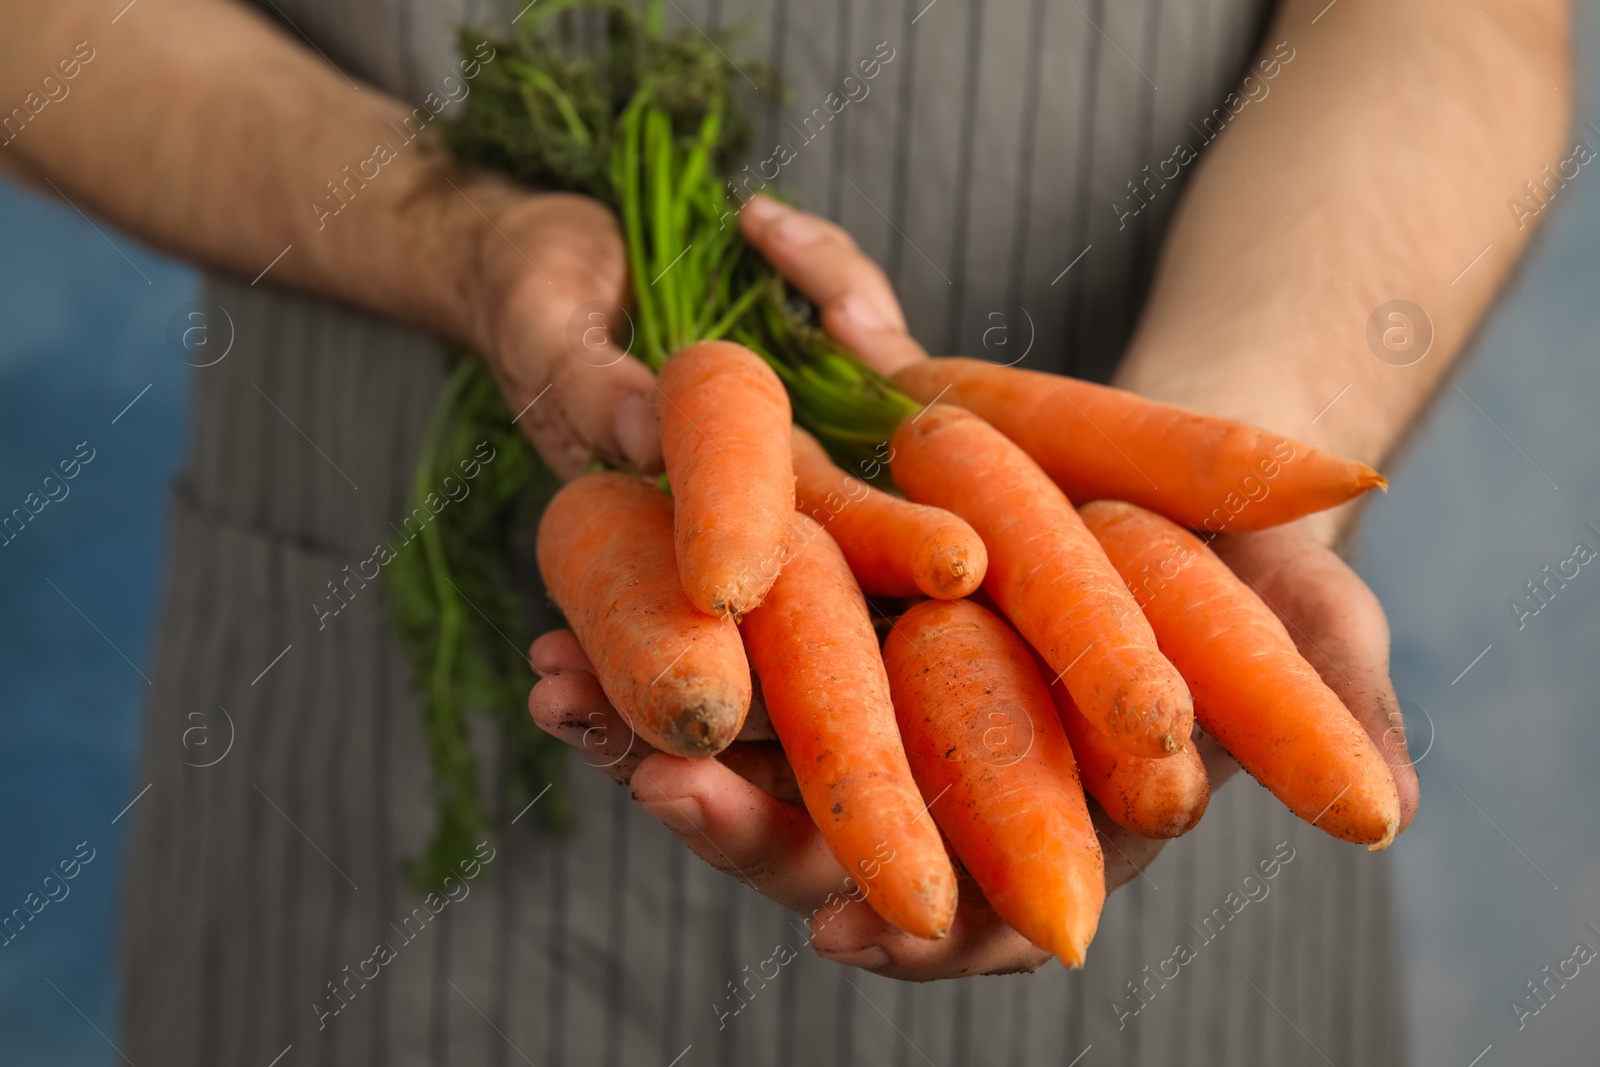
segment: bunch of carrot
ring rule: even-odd
[[[942,937],[956,914],[958,860],[1002,919],[1071,966],[1081,964],[1104,902],[1103,864],[1090,802],[1123,828],[1155,838],[1182,835],[1199,821],[1210,795],[1192,733],[1196,721],[1299,815],[1337,836],[1382,848],[1398,830],[1397,794],[1379,753],[1305,661],[1274,614],[1189,531],[1255,530],[1338,504],[1384,482],[1373,470],[1245,425],[1176,409],[1103,387],[962,359],[922,361],[886,381],[823,336],[768,263],[742,240],[724,189],[742,130],[734,71],[716,42],[664,29],[660,0],[635,13],[627,0],[553,0],[523,17],[450,130],[459,157],[538,186],[596,195],[619,213],[630,261],[640,358],[657,373],[667,491],[619,472],[587,474],[557,492],[538,525],[538,567],[613,703],[644,742],[679,758],[713,758],[738,737],[753,698],[752,668],[809,816],[882,917],[920,937]],[[472,646],[453,624],[428,642],[438,733],[463,733],[448,677]],[[567,13],[581,7],[605,21],[599,52],[578,55]],[[885,464],[904,496],[870,485]],[[458,743],[440,778],[471,765]],[[438,617],[471,621],[471,613],[445,602]]]
[[[669,496],[650,482],[617,473],[592,474],[566,486],[550,504],[539,531],[539,567],[616,707],[645,742],[688,759],[715,755],[738,736],[751,700],[751,667],[809,813],[838,859],[882,917],[919,937],[942,937],[956,914],[955,855],[1002,919],[1069,965],[1081,965],[1104,899],[1103,860],[1086,793],[1113,822],[1145,837],[1177,837],[1198,823],[1210,796],[1193,736],[1195,720],[1299,816],[1340,838],[1384,848],[1400,821],[1396,790],[1380,752],[1299,653],[1280,620],[1189,528],[1225,517],[1230,533],[1285,522],[1384,484],[1371,469],[1239,423],[1175,409],[1107,388],[964,359],[930,360],[902,372],[894,383],[916,399],[951,398],[905,416],[886,443],[890,469],[905,499],[847,475],[792,418],[782,381],[761,357],[734,342],[691,343],[665,362],[658,383]],[[867,597],[909,599],[880,645]]]

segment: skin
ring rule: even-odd
[[[1567,153],[1568,15],[1565,0],[1343,0],[1283,4],[1267,42],[1289,40],[1296,53],[1262,102],[1245,107],[1197,166],[1162,256],[1156,286],[1115,384],[1167,401],[1239,418],[1382,467],[1443,377],[1528,238],[1504,205]],[[624,301],[626,270],[615,220],[584,197],[531,194],[409,146],[324,226],[309,206],[411,107],[351,82],[260,14],[227,0],[142,0],[119,16],[91,0],[4,0],[4,23],[27,31],[0,35],[0,100],[19,104],[80,40],[97,49],[63,103],[46,106],[0,154],[0,168],[177,255],[248,280],[273,263],[262,284],[292,288],[411,324],[483,352],[506,396],[521,425],[555,471],[571,477],[594,455],[647,470],[660,466],[649,373],[632,358],[598,369],[567,346],[570,316],[587,300]],[[1388,627],[1378,602],[1331,547],[1354,519],[1349,508],[1213,546],[1285,619],[1298,645],[1390,758],[1408,824],[1418,797],[1388,673]],[[810,914],[843,879],[803,810],[752,784],[784,792],[782,761],[767,742],[716,762],[637,752],[610,769],[697,853],[785,906]],[[757,197],[740,217],[747,234],[821,308],[824,327],[886,374],[922,357],[884,275],[837,227]],[[887,975],[916,980],[1032,969],[1045,959],[966,889],[950,937],[927,943],[890,929],[864,904],[850,904],[816,932],[819,953]],[[533,646],[534,667],[546,674],[529,701],[537,722],[577,746],[607,705],[571,635],[549,634]],[[1405,369],[1377,361],[1365,347],[1364,323],[1377,305],[1400,296],[1425,307],[1437,332],[1428,357]],[[1105,826],[1108,885],[1124,884],[1161,846]],[[1234,768],[1202,738],[1215,785]],[[621,754],[628,732],[616,721],[606,736]]]

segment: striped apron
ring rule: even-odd
[[[450,892],[419,897],[397,873],[430,836],[433,812],[419,707],[377,583],[347,593],[348,607],[318,624],[328,587],[391,535],[444,366],[440,345],[417,332],[307,298],[212,278],[203,294],[232,316],[236,342],[225,360],[194,372],[186,464],[173,492],[166,583],[140,775],[154,787],[134,812],[121,922],[122,1048],[134,1063],[183,1067],[345,1065],[1109,1065],[1396,1064],[1404,1057],[1388,862],[1305,827],[1244,775],[1218,794],[1203,824],[1109,901],[1086,968],[923,984],[897,983],[811,955],[795,917],[698,861],[620,789],[572,756],[577,832],[556,838],[502,804],[479,869]],[[1218,130],[1217,110],[1261,41],[1265,12],[1252,0],[823,0],[673,0],[668,15],[703,27],[746,25],[745,50],[777,67],[794,92],[761,112],[753,159],[789,147],[778,186],[844,225],[887,270],[926,346],[1103,380],[1130,336],[1182,178],[1150,181],[1180,142],[1198,148]],[[437,88],[454,63],[453,27],[464,22],[502,33],[525,0],[274,0],[262,10],[352,75],[414,102]],[[228,755],[208,767],[182,741],[200,714],[233,739]],[[506,773],[496,736],[484,726],[474,740],[485,779]]]

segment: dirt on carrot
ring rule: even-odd
[[[1105,899],[1104,862],[1069,745],[1031,651],[1001,618],[968,600],[920,602],[898,619],[883,649],[896,711],[913,773],[932,815],[998,915],[1032,942],[1056,955],[1069,967],[1081,967]],[[996,707],[1028,722],[1026,748],[997,759],[975,730]]]
[[[1184,835],[1197,825],[1209,804],[1210,790],[1205,766],[1193,741],[1168,758],[1151,759],[1122,752],[1078,711],[1063,683],[1055,682],[1049,688],[1077,762],[1085,791],[1095,798],[1112,821],[1131,832],[1147,838],[1168,839]]]

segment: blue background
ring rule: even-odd
[[[95,451],[60,502],[49,503],[0,553],[0,678],[5,679],[0,744],[0,913],[9,914],[86,840],[95,856],[70,883],[70,895],[45,907],[0,954],[0,1060],[6,1063],[105,1064],[122,1061],[82,1016],[115,1039],[113,946],[116,892],[126,820],[110,823],[138,790],[130,785],[153,633],[163,558],[163,529],[169,482],[181,456],[188,370],[165,342],[169,314],[193,297],[196,281],[191,271],[149,253],[97,221],[100,233],[67,204],[0,185],[0,498],[0,512],[8,515],[85,440]],[[148,384],[151,388],[124,414],[117,416]]]
[[[1545,967],[1566,959],[1580,939],[1600,950],[1600,884],[1600,699],[1600,567],[1587,567],[1520,631],[1509,604],[1544,567],[1568,558],[1590,520],[1600,527],[1600,360],[1594,359],[1600,253],[1600,176],[1591,164],[1558,196],[1541,239],[1392,475],[1392,491],[1370,507],[1355,560],[1388,609],[1394,632],[1394,680],[1408,706],[1423,785],[1423,814],[1396,851],[1411,1040],[1417,1064],[1593,1062],[1600,1010],[1600,968],[1588,967],[1520,1030],[1508,1003]],[[0,555],[0,675],[6,683],[0,734],[0,913],[18,905],[83,840],[96,850],[64,901],[49,905],[0,955],[0,1057],[15,1063],[98,1064],[121,1062],[95,1028],[115,1038],[113,936],[123,823],[111,822],[140,789],[131,778],[163,557],[162,532],[168,486],[181,452],[188,371],[167,339],[169,317],[194,299],[194,275],[102,226],[100,231],[64,203],[0,183],[0,512],[8,513],[84,440],[96,450],[62,502],[49,504]],[[1585,75],[1577,136],[1599,148],[1600,91],[1589,63],[1579,63]],[[1581,17],[1582,60],[1600,55],[1600,19]]]

